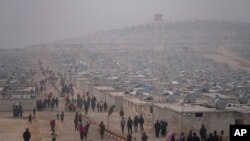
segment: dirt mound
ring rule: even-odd
[[[201,54],[204,58],[208,59],[213,60],[219,63],[227,64],[232,67],[235,68],[237,68],[246,71],[250,72],[250,60],[243,57],[229,49],[225,47],[220,47],[212,49],[212,51],[207,52],[206,50],[200,49],[195,49],[193,50]]]

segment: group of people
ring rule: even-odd
[[[227,137],[224,135],[224,131],[222,130],[220,134],[221,135],[217,135],[217,133],[216,129],[213,133],[209,133],[209,135],[207,138],[207,129],[206,129],[204,124],[202,124],[200,129],[199,132],[199,137],[195,131],[194,133],[191,129],[188,136],[186,137],[184,133],[185,132],[181,132],[177,138],[176,134],[172,131],[169,131],[167,137],[167,141],[227,141]]]
[[[194,132],[190,131],[189,135],[185,136],[184,132],[181,132],[177,137],[175,133],[171,131],[167,132],[168,122],[164,120],[157,120],[154,125],[155,133],[155,138],[163,137],[167,137],[167,141],[177,141],[175,140],[182,141],[227,141],[223,131],[221,131],[220,135],[217,135],[217,130],[207,136],[207,130],[203,123],[200,129],[199,136]],[[62,88],[61,91],[67,95],[66,100],[66,109],[69,110],[69,105],[74,105],[75,109],[69,111],[77,111],[77,107],[80,110],[84,109],[85,114],[88,114],[89,108],[90,108],[95,112],[96,107],[98,112],[107,112],[108,106],[107,102],[101,100],[97,102],[96,96],[90,97],[88,92],[81,97],[78,93],[77,98],[74,99],[73,96],[74,89],[72,84],[67,85],[64,78],[61,76],[61,84]],[[137,133],[139,128],[141,135],[141,141],[147,141],[149,137],[144,130],[144,119],[142,115],[138,116],[137,115],[132,118],[130,116],[126,121],[124,117],[124,112],[122,109],[120,112],[121,118],[120,123],[122,134],[124,134],[125,126],[127,129],[127,140],[132,141],[133,136],[133,130]],[[76,112],[74,122],[75,131],[79,132],[81,140],[85,139],[87,140],[90,125],[88,122],[84,125],[82,121],[82,117],[81,113]],[[42,101],[41,99],[37,101],[37,110],[41,110],[44,108],[53,108],[54,106],[58,107],[58,99],[52,97],[52,93],[50,93],[47,98]],[[57,135],[55,132],[55,120],[51,120],[50,124],[52,133],[51,132],[52,141],[55,141]],[[99,125],[99,130],[100,138],[102,139],[104,138],[105,128],[103,121]],[[23,135],[24,140],[27,141],[31,138],[31,134],[27,128]],[[63,123],[64,117],[64,112],[62,111],[61,113],[57,113],[57,119],[60,119]],[[40,84],[43,88],[47,80],[46,79],[42,81],[41,80]],[[69,99],[69,94],[73,93],[72,94],[72,99]],[[53,80],[53,77],[49,77],[48,80]],[[42,91],[44,88],[40,90]]]
[[[38,112],[39,111],[43,111],[44,109],[48,109],[50,108],[52,112],[54,108],[58,108],[59,103],[59,99],[56,97],[52,97],[52,93],[51,93],[47,95],[45,93],[45,97],[42,101],[42,99],[37,100],[37,105],[36,103],[37,107]]]
[[[190,132],[187,138],[187,141],[227,141],[227,137],[224,135],[224,131],[222,130],[220,134],[221,135],[218,135],[216,129],[213,133],[209,133],[209,134],[208,138],[207,135],[204,129],[204,127],[201,127],[200,132],[200,137],[198,137],[196,133],[191,131]],[[180,141],[184,141],[186,140],[182,140]]]
[[[82,120],[82,116],[81,112],[80,114],[77,112],[76,112],[74,120],[74,126],[76,131],[79,131],[80,137],[81,140],[86,139],[87,141],[88,130],[89,132],[90,123],[89,125],[88,121],[84,127]]]
[[[130,117],[129,116],[127,122],[123,116],[125,114],[124,113],[120,114],[122,117],[121,122],[120,120],[121,131],[122,129],[122,134],[124,134],[125,125],[127,128],[128,133],[127,135],[127,139],[128,141],[132,141],[133,128],[134,126],[134,131],[137,132],[138,130],[138,126],[140,126],[140,130],[142,134],[141,135],[141,139],[142,141],[146,141],[148,140],[148,136],[144,130],[144,119],[142,115],[141,114],[138,118],[138,116],[135,116],[133,119]]]
[[[65,83],[63,78],[61,78],[61,83],[62,87],[61,90],[61,94],[59,95],[64,96],[70,96],[71,94],[72,98],[74,93],[73,85],[71,84],[68,85]]]
[[[73,98],[72,96],[71,100],[68,95],[66,98],[66,110],[76,112],[77,109],[81,110],[83,109],[86,115],[87,114],[88,114],[89,109],[91,108],[94,113],[96,109],[96,107],[98,112],[107,112],[108,108],[108,105],[106,101],[103,102],[102,100],[98,101],[97,100],[95,96],[90,97],[88,92],[87,91],[85,96],[84,94],[82,98],[79,93],[78,95],[77,93],[77,98]]]
[[[138,125],[140,126],[140,130],[143,131],[144,129],[144,119],[142,115],[139,116],[141,117],[135,116],[133,120],[132,120],[130,116],[127,121],[124,119],[124,118],[123,116],[120,122],[122,132],[124,135],[124,129],[126,125],[127,127],[128,133],[132,135],[133,128],[134,126],[134,131],[137,132],[138,130]]]
[[[88,122],[85,126],[81,123],[80,123],[78,128],[79,128],[80,137],[81,141],[85,138],[87,141],[88,130],[90,125],[89,124]]]
[[[160,137],[159,134],[160,136],[160,132],[161,133],[161,137],[166,137],[167,128],[168,124],[168,122],[164,120],[161,120],[160,122],[157,120],[154,126],[155,130],[155,135],[157,138]]]
[[[191,131],[190,130],[189,134],[187,138],[187,141],[227,141],[227,137],[224,135],[224,131],[222,130],[220,134],[221,135],[218,135],[216,130],[213,131],[213,133],[209,133],[209,135],[207,138],[207,130],[204,124],[202,124],[199,132],[200,136],[199,138],[196,133]]]
[[[56,114],[57,117],[57,121],[58,120],[60,119],[63,123],[64,119],[64,111],[62,110],[60,114],[58,110],[57,112],[57,116]]]
[[[100,102],[97,102],[97,108],[98,112],[107,112],[107,110],[108,106],[106,101],[103,103],[102,99]]]
[[[40,69],[42,73],[45,77],[43,80],[40,80],[39,85],[38,87],[38,84],[36,84],[36,92],[40,92],[41,93],[46,92],[46,87],[45,85],[48,81],[51,85],[55,85],[55,83],[56,83],[58,79],[55,74],[53,70],[49,70],[49,68],[45,69],[43,67],[41,62],[39,62]],[[39,88],[39,91],[38,89]]]
[[[87,92],[87,95],[82,97],[81,97],[78,93],[77,98],[73,98],[72,96],[71,100],[68,95],[65,99],[66,99],[66,108],[64,108],[68,111],[71,111],[76,112],[77,109],[81,110],[84,109],[85,114],[88,114],[88,112],[90,108],[91,107],[93,111],[95,111],[96,103],[96,98],[94,96],[90,98],[90,97]]]

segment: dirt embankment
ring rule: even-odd
[[[245,58],[234,52],[228,48],[224,47],[217,47],[219,48],[215,48],[208,52],[207,50],[199,49],[195,49],[193,50],[201,54],[204,58],[213,60],[219,63],[222,63],[227,64],[232,67],[235,68],[237,68],[246,71],[250,72],[250,60]]]

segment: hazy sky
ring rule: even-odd
[[[28,45],[44,43],[76,36],[84,35],[101,30],[105,30],[127,26],[141,24],[148,22],[152,22],[154,13],[164,13],[164,19],[169,21],[200,20],[219,20],[242,21],[250,22],[250,0],[0,0],[0,48],[9,48],[24,47]]]

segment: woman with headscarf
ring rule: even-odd
[[[185,141],[185,137],[184,132],[181,132],[179,136],[179,137],[178,141]]]

